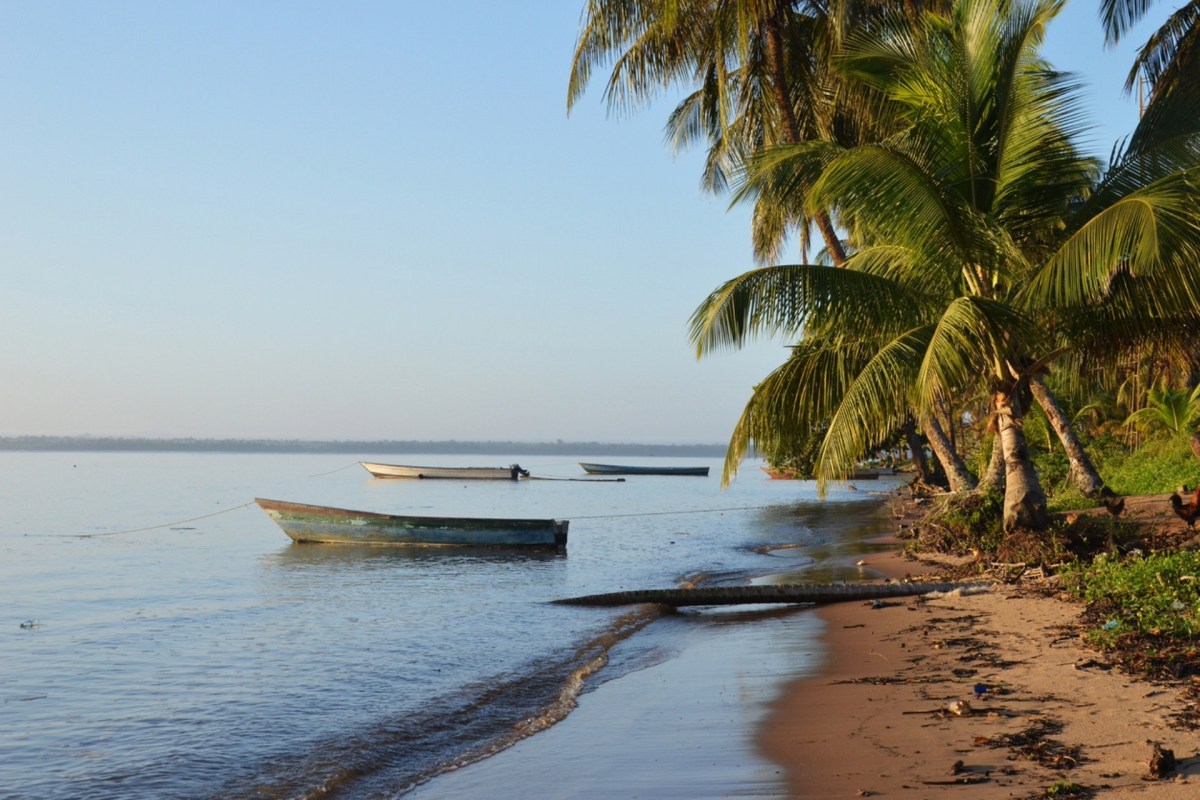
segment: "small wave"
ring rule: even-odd
[[[469,686],[455,694],[432,701],[415,714],[407,714],[340,737],[314,742],[306,754],[278,758],[252,768],[252,772],[212,797],[226,800],[361,800],[402,795],[438,776],[485,759],[567,718],[590,679],[607,664],[611,649],[665,613],[661,606],[641,606],[614,619],[608,627],[556,660],[532,663],[518,675]]]

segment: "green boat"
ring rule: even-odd
[[[255,502],[297,543],[323,543],[437,546],[562,548],[566,546],[569,520],[402,516],[256,498]]]

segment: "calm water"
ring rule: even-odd
[[[392,798],[451,765],[475,761],[561,719],[587,687],[637,667],[636,656],[608,660],[613,644],[654,638],[654,615],[647,610],[578,608],[548,604],[556,598],[614,590],[674,586],[681,580],[737,581],[811,567],[885,523],[864,521],[880,497],[844,488],[819,503],[809,483],[769,480],[751,464],[729,490],[719,489],[719,459],[520,458],[533,475],[563,479],[508,482],[374,480],[348,456],[139,453],[0,454],[0,797],[25,800],[191,798]],[[294,544],[251,501],[255,496],[394,513],[565,518],[571,521],[566,553],[462,555],[453,551]],[[712,465],[710,478],[630,476],[625,482],[585,481],[577,460]],[[369,459],[387,463],[497,466],[503,458],[393,454]],[[841,569],[809,572],[819,579],[850,577]],[[860,488],[885,491],[890,481],[871,481]]]

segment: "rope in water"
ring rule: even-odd
[[[571,520],[584,519],[605,519],[670,515],[718,513],[729,511],[737,511],[760,510],[775,507],[779,504],[771,505],[736,507],[728,507],[708,509],[679,510],[618,514],[596,515],[570,516]]]
[[[352,467],[359,466],[361,463],[356,461],[330,471],[311,475],[307,477],[321,477],[336,473]]]
[[[255,505],[253,501],[212,513],[167,523],[124,530],[87,534],[23,534],[27,537],[46,538],[97,538],[143,532],[175,527],[182,524],[206,519]],[[673,515],[716,513],[735,511],[763,510],[774,506],[764,505],[762,506],[727,507],[720,508],[664,511],[617,514],[569,516],[573,520],[592,520]]]
[[[172,527],[186,523],[209,518],[217,516],[254,505],[253,501],[238,506],[207,514],[173,522],[138,528],[89,534],[24,534],[28,537],[47,538],[96,538],[142,532]]]

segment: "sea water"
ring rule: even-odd
[[[0,462],[0,797],[22,800],[204,798],[378,798],[398,796],[451,767],[477,761],[560,721],[588,688],[640,668],[637,641],[653,642],[658,613],[647,607],[605,609],[554,605],[554,599],[601,592],[678,586],[681,582],[738,583],[790,572],[828,581],[854,576],[831,557],[885,525],[870,515],[893,482],[883,480],[836,488],[822,501],[810,482],[770,480],[751,462],[722,490],[719,459],[523,457],[535,481],[375,480],[349,456],[324,454],[4,453]],[[293,544],[253,502],[254,496],[398,514],[569,519],[569,543],[563,553]],[[712,466],[710,477],[628,476],[624,481],[588,479],[577,461]],[[369,461],[437,466],[505,466],[507,461],[490,457],[371,454]]]

